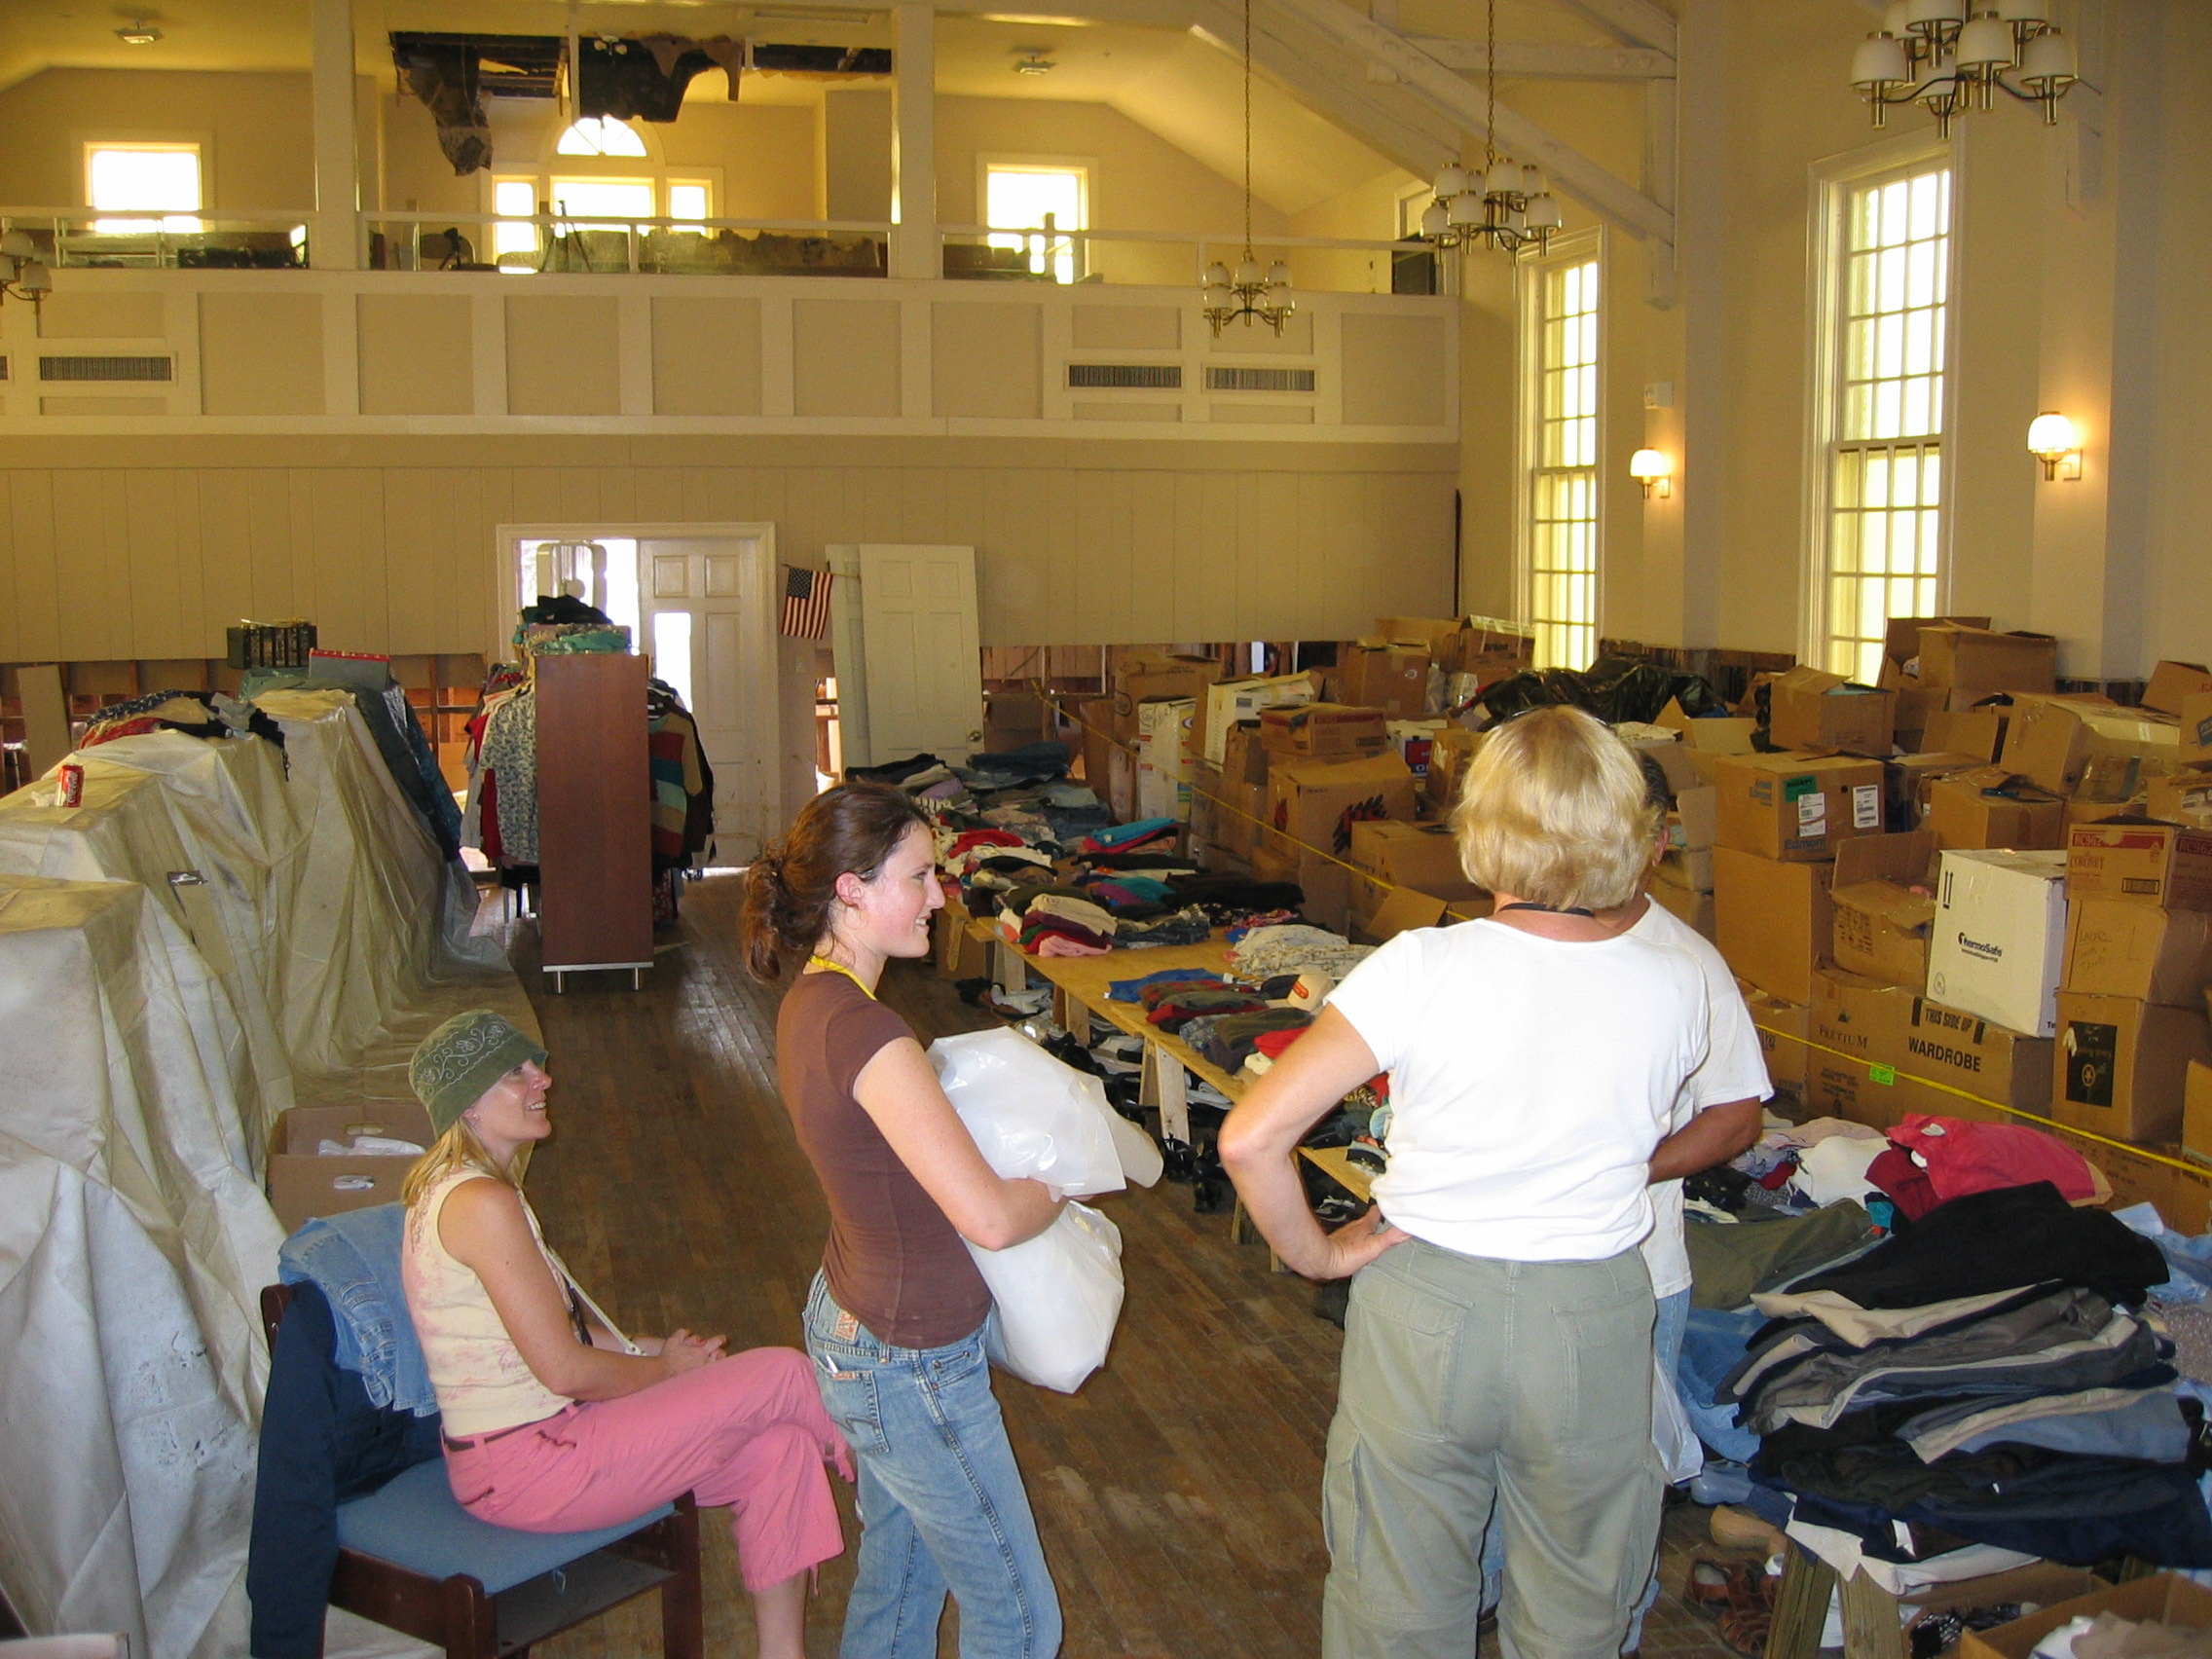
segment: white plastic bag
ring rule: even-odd
[[[1690,1422],[1673,1379],[1660,1365],[1655,1354],[1653,1365],[1652,1410],[1654,1446],[1668,1484],[1678,1485],[1693,1479],[1705,1468],[1704,1449]]]
[[[1003,1177],[1036,1177],[1062,1194],[1093,1194],[1123,1189],[1125,1180],[1102,1089],[1013,1030],[1001,1029],[940,1039],[929,1051],[940,1084],[991,1167]],[[1083,1204],[1069,1202],[1046,1233],[1003,1251],[968,1246],[996,1304],[989,1345],[992,1360],[1032,1383],[1071,1394],[1106,1358],[1124,1296],[1120,1234],[1109,1220]]]

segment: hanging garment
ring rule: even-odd
[[[535,695],[527,686],[491,716],[483,743],[484,767],[497,781],[498,830],[503,865],[536,865],[538,860],[536,802]]]

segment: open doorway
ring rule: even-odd
[[[495,649],[502,660],[512,656],[511,637],[520,608],[543,595],[568,591],[630,631],[634,650],[650,658],[654,676],[673,688],[691,712],[715,777],[716,839],[712,862],[728,866],[749,862],[816,790],[816,666],[812,643],[781,637],[776,623],[781,585],[773,524],[572,524],[501,526],[498,535],[501,608]]]

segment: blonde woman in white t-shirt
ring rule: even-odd
[[[1331,1566],[1323,1605],[1326,1659],[1463,1657],[1481,1607],[1481,1544],[1494,1499],[1509,1562],[1499,1625],[1506,1659],[1612,1659],[1645,1584],[1659,1519],[1661,1477],[1651,1443],[1653,1288],[1639,1245],[1651,1230],[1650,1161],[1694,1085],[1708,1052],[1707,987],[1688,952],[1603,919],[1639,895],[1657,818],[1633,751],[1580,710],[1536,710],[1493,731],[1471,765],[1454,820],[1467,875],[1495,896],[1492,919],[1398,935],[1345,979],[1321,1016],[1226,1121],[1219,1145],[1250,1214],[1287,1264],[1316,1279],[1354,1274],[1337,1415],[1330,1430],[1323,1498]],[[1351,1088],[1383,1070],[1391,1075],[1390,1168],[1376,1182],[1377,1214],[1329,1235],[1313,1221],[1291,1161],[1300,1136]]]

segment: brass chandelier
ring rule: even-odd
[[[2058,102],[2079,79],[2077,50],[2049,20],[2050,0],[1893,0],[1880,29],[1868,35],[1855,52],[1850,82],[1870,108],[1873,127],[1885,127],[1888,108],[1919,101],[1935,116],[1940,133],[1947,138],[1954,116],[1975,109],[1992,110],[1998,90],[2021,101],[2042,103],[2046,125],[2056,125]]]
[[[1244,240],[1241,257],[1233,274],[1221,260],[1210,263],[1203,274],[1203,313],[1217,339],[1228,325],[1240,317],[1248,329],[1256,318],[1279,335],[1296,308],[1290,293],[1292,279],[1288,265],[1278,259],[1263,272],[1253,248],[1251,166],[1252,140],[1252,38],[1251,0],[1243,0],[1243,183]]]
[[[1511,254],[1530,246],[1540,253],[1563,223],[1561,211],[1539,167],[1499,155],[1495,140],[1495,0],[1488,0],[1485,69],[1487,99],[1484,167],[1478,176],[1456,161],[1440,169],[1432,185],[1433,200],[1422,213],[1418,237],[1437,247],[1470,249],[1483,244]]]

